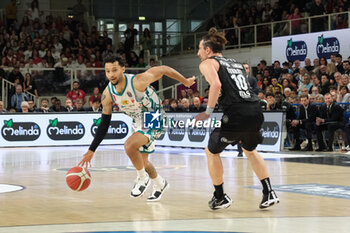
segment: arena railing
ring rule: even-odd
[[[229,39],[226,49],[240,48],[245,47],[254,47],[264,45],[270,45],[273,37],[283,36],[322,31],[336,30],[337,18],[338,16],[342,16],[347,22],[348,28],[350,25],[350,11],[344,12],[305,17],[297,19],[284,20],[237,27],[221,29]],[[196,53],[197,51],[198,45],[203,35],[207,34],[207,32],[188,33],[175,33],[173,32],[166,35],[166,39],[162,33],[154,33],[154,44],[156,48],[156,53],[160,53],[166,42],[166,52],[161,55],[174,55],[192,53]],[[322,26],[313,22],[316,20],[323,20],[324,22]],[[293,24],[299,24],[299,27],[293,27]]]

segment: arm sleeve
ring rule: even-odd
[[[92,142],[89,148],[91,151],[95,152],[96,149],[102,141],[107,132],[111,119],[111,115],[102,114],[101,122],[99,126],[98,127],[96,134],[93,141]]]

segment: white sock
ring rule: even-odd
[[[157,173],[157,177],[153,179],[152,180],[156,187],[160,189],[161,188],[163,187],[164,183],[164,178],[163,178],[158,174]]]
[[[147,175],[144,168],[140,169],[142,170],[137,170],[137,175],[141,180],[146,179]]]

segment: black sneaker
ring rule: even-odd
[[[263,194],[263,198],[260,204],[259,208],[262,209],[267,208],[275,204],[278,204],[279,203],[279,199],[274,191],[273,190],[271,191],[267,194]]]
[[[232,201],[228,195],[226,194],[224,194],[223,198],[219,199],[216,198],[214,194],[212,198],[208,203],[210,208],[214,210],[220,209],[224,209],[229,207],[232,203]]]
[[[147,201],[153,202],[155,201],[159,201],[161,199],[162,195],[167,188],[169,188],[169,186],[168,182],[164,179],[164,183],[163,187],[159,189],[160,188],[157,188],[154,184],[153,190],[151,194],[147,199]]]

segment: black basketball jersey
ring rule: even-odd
[[[218,75],[220,79],[221,83],[221,94],[219,98],[219,105],[224,109],[225,109],[233,104],[238,103],[255,102],[259,102],[257,95],[253,92],[250,86],[248,81],[248,77],[246,74],[242,64],[237,62],[233,59],[223,57],[219,56],[209,57],[218,61],[220,65],[220,67],[218,71]]]

